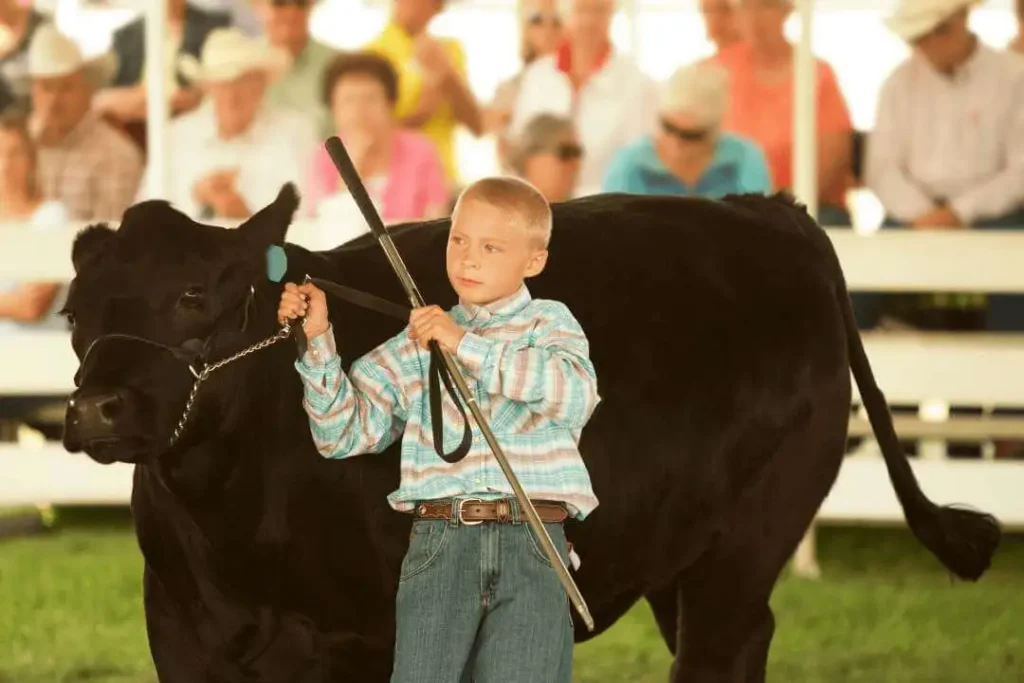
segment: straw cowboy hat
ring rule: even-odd
[[[264,71],[273,77],[278,75],[290,65],[290,59],[285,51],[269,45],[258,39],[249,37],[236,28],[232,27],[213,30],[208,36],[203,47],[200,60],[189,54],[182,55],[179,61],[179,67],[183,75],[190,80],[201,82],[211,82],[232,80],[251,71]]]
[[[902,0],[896,11],[885,20],[886,25],[898,36],[906,41],[911,42],[927,34],[958,11],[964,8],[979,4],[983,0]]]
[[[27,73],[30,78],[52,78],[64,76],[83,70],[87,78],[95,88],[103,87],[111,81],[116,71],[118,62],[115,54],[108,52],[88,60],[85,59],[81,50],[71,38],[64,34],[51,22],[40,25],[33,35],[27,54]]]

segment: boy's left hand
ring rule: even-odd
[[[440,307],[435,305],[412,309],[410,317],[410,337],[419,344],[426,347],[431,340],[436,340],[441,347],[450,353],[455,352],[465,333]]]

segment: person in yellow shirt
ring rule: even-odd
[[[427,32],[428,25],[444,8],[445,0],[392,0],[391,18],[379,36],[365,47],[389,59],[399,76],[399,92],[395,108],[397,117],[404,126],[417,129],[433,141],[437,148],[449,184],[454,188],[459,183],[459,175],[454,156],[455,130],[460,123],[478,137],[483,130],[481,110],[467,83],[464,49],[456,39],[430,37]]]

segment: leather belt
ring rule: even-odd
[[[525,515],[513,515],[513,505],[518,505],[515,500],[503,499],[488,501],[476,499],[462,499],[457,502],[458,521],[463,524],[478,524],[488,521],[503,523],[511,523],[515,521],[526,523]],[[418,502],[413,513],[416,518],[429,519],[451,520],[455,501],[447,500]],[[562,523],[568,516],[568,511],[564,503],[535,501],[534,506],[541,520],[547,523]]]

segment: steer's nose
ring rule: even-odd
[[[65,419],[65,440],[80,444],[96,439],[113,437],[117,435],[117,427],[127,408],[128,401],[124,391],[115,389],[83,389],[73,393],[68,402]]]

